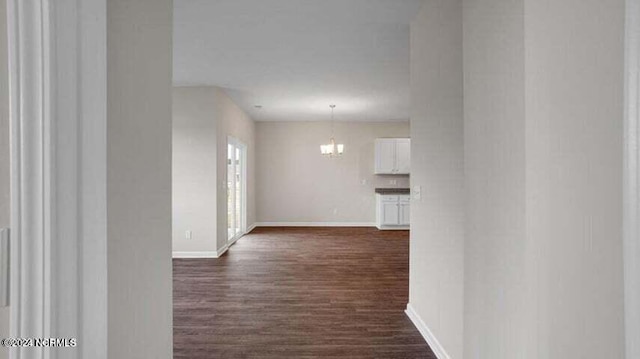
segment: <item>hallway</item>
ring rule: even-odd
[[[381,231],[371,228],[257,228],[237,242],[221,259],[174,259],[174,358],[412,358],[435,358],[422,337],[404,313],[408,298],[408,261],[409,231]]]

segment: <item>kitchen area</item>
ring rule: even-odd
[[[375,187],[376,207],[376,227],[381,230],[408,230],[410,227],[410,202],[411,194],[409,188],[387,187]],[[410,138],[379,138],[375,140],[375,162],[374,166],[376,175],[384,175],[403,176],[408,177],[410,174]]]

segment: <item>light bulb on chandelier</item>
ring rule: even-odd
[[[332,136],[329,143],[321,146],[321,154],[331,157],[343,155],[344,151],[344,144],[336,144],[335,140],[333,136],[334,132],[334,110],[337,105],[330,105],[331,111],[331,130]]]

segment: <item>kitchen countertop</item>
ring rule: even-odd
[[[410,194],[410,189],[408,188],[375,188],[375,193],[384,195],[395,194]]]

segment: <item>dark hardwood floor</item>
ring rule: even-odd
[[[174,259],[174,358],[377,358],[436,358],[404,312],[408,299],[408,231],[381,231],[371,228],[259,228],[238,241],[221,259]]]

